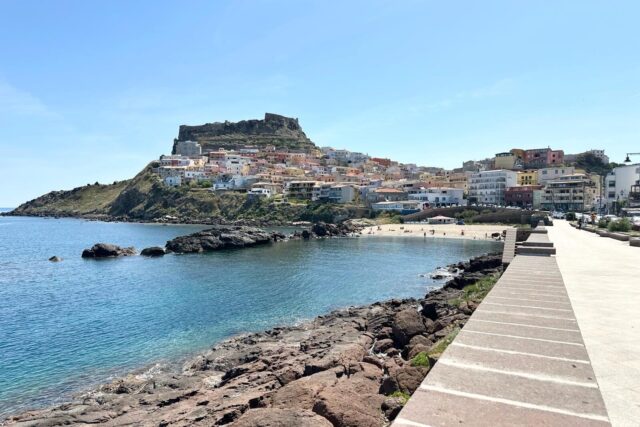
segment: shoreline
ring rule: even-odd
[[[465,225],[447,224],[419,224],[410,223],[406,224],[386,224],[378,226],[369,226],[362,229],[360,233],[361,237],[401,237],[431,239],[439,238],[477,240],[498,240],[491,236],[497,233],[502,236],[503,231],[514,227],[511,225],[496,225],[474,224]]]
[[[230,424],[249,427],[255,419],[285,420],[292,425],[348,425],[352,417],[361,417],[359,423],[387,424],[401,408],[401,400],[388,396],[394,392],[412,393],[429,369],[415,366],[409,361],[420,351],[425,352],[463,324],[475,308],[475,303],[450,304],[460,298],[463,286],[500,271],[500,256],[482,256],[447,267],[451,271],[462,269],[461,273],[421,299],[391,300],[337,310],[296,325],[276,327],[266,331],[231,337],[216,344],[209,350],[194,357],[185,356],[182,371],[170,369],[149,374],[158,364],[135,370],[124,376],[55,406],[6,416],[5,425],[50,425],[104,422],[112,424],[141,423],[188,425]],[[363,401],[342,403],[344,393],[356,393],[363,396]],[[436,354],[428,356],[432,364],[438,359]]]

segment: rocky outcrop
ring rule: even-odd
[[[141,252],[141,256],[156,257],[165,255],[166,252],[164,248],[158,246],[154,246],[152,247],[144,248]]]
[[[244,226],[224,226],[220,225],[203,231],[184,236],[178,237],[167,242],[166,249],[177,253],[194,253],[207,252],[225,249],[248,247],[269,243],[283,236],[279,233],[269,233],[259,228]]]
[[[190,140],[199,142],[205,150],[213,150],[221,148],[232,149],[247,145],[263,146],[270,145],[280,148],[314,149],[315,146],[302,130],[297,118],[291,118],[267,112],[263,120],[245,120],[237,122],[217,122],[194,126],[180,125],[178,137],[174,144],[173,153],[175,154],[177,142]]]
[[[83,250],[82,254],[82,258],[110,258],[124,256],[128,256],[135,255],[136,251],[134,247],[126,247],[124,248],[113,244],[103,243],[97,243],[90,248]]]
[[[298,326],[275,328],[264,332],[240,336],[220,343],[207,352],[185,363],[182,372],[166,371],[127,376],[81,396],[75,401],[50,409],[29,412],[8,418],[7,424],[50,425],[88,424],[92,423],[197,426],[226,425],[245,427],[250,426],[302,426],[375,427],[387,425],[398,413],[404,401],[393,392],[412,393],[437,360],[436,346],[451,332],[464,325],[470,314],[451,302],[461,297],[462,291],[450,286],[431,292],[423,299],[394,300],[335,311]],[[491,256],[480,262],[463,263],[469,268],[481,268],[488,271],[493,263]],[[428,363],[415,364],[412,359],[421,352],[428,353]]]
[[[48,260],[52,262],[61,262],[62,260],[62,258],[57,256],[53,256],[48,259]]]

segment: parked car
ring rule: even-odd
[[[552,216],[553,219],[563,219],[565,218],[565,214],[563,212],[559,211],[554,211],[551,216]]]
[[[459,220],[455,223],[458,225],[465,225],[465,224],[464,220]]]

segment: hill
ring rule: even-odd
[[[213,223],[241,221],[263,224],[279,224],[295,221],[322,221],[333,222],[338,219],[366,215],[366,210],[353,207],[314,203],[301,203],[297,204],[281,203],[267,199],[251,199],[246,194],[229,192],[218,194],[203,188],[185,186],[177,187],[166,187],[152,170],[155,163],[151,163],[132,179],[111,184],[91,184],[66,191],[53,191],[21,205],[9,215],[75,217],[91,219],[133,221],[161,221],[191,223]]]
[[[247,145],[261,147],[272,145],[279,148],[306,150],[312,150],[316,148],[315,144],[304,133],[297,119],[266,112],[264,120],[245,120],[237,122],[217,122],[194,126],[180,125],[178,138],[174,142],[173,154],[178,141],[195,141],[199,142],[204,152],[220,149],[218,148],[233,149]]]

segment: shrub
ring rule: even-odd
[[[427,354],[424,352],[419,352],[417,355],[412,358],[411,362],[411,366],[418,367],[418,366],[423,367],[429,368],[430,367],[430,363]]]
[[[608,224],[607,220],[603,218],[599,220],[597,225],[599,229],[600,228],[607,228]]]
[[[389,395],[390,397],[399,398],[403,401],[402,402],[403,405],[407,403],[410,398],[410,396],[408,393],[401,391],[398,390]]]
[[[629,232],[631,229],[631,225],[630,221],[626,218],[625,218],[620,219],[615,221],[612,221],[608,224],[607,229],[612,232]]]

